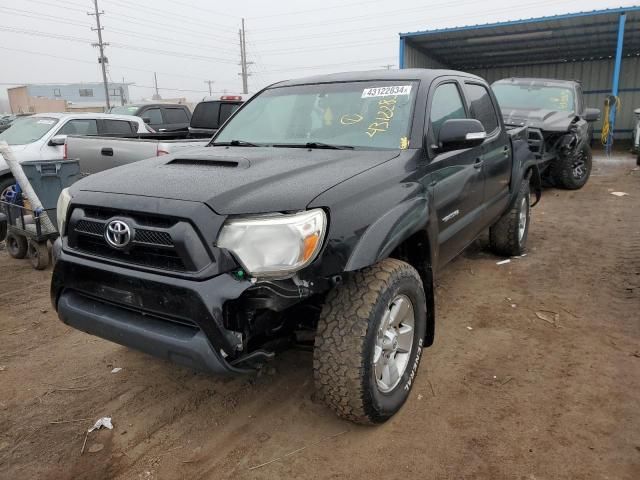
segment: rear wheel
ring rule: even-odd
[[[50,262],[50,257],[47,242],[37,242],[31,239],[28,242],[28,256],[31,264],[34,269],[39,270],[43,270],[47,268]]]
[[[584,145],[570,155],[562,155],[553,161],[551,168],[551,172],[555,185],[561,188],[573,190],[582,188],[587,182],[591,172],[592,166],[592,153],[589,145]]]
[[[16,259],[23,259],[27,254],[27,240],[24,236],[9,232],[6,237],[6,247],[8,252],[10,256]]]
[[[524,179],[521,184],[518,194],[512,208],[501,217],[494,225],[490,227],[490,246],[495,253],[505,256],[510,256],[521,255],[525,250],[528,235],[530,219],[530,189],[528,180]]]
[[[426,303],[424,290],[418,272],[407,263],[393,259],[387,259],[379,263],[356,273],[347,281],[330,292],[323,307],[316,336],[314,355],[314,377],[317,390],[324,402],[340,416],[357,423],[374,424],[385,422],[402,407],[409,395],[420,360],[426,325]]]

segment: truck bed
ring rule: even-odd
[[[208,143],[210,139],[160,139],[154,134],[144,134],[131,138],[100,136],[68,136],[66,142],[66,157],[70,159],[79,159],[80,167],[83,174],[90,174],[153,157],[176,152],[185,149],[204,146]],[[154,135],[151,139],[145,135]]]

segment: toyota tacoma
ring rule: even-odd
[[[342,417],[361,423],[382,423],[398,411],[408,397],[424,348],[433,343],[435,326],[434,284],[438,271],[488,228],[492,249],[505,256],[522,254],[527,240],[530,215],[530,183],[539,195],[536,161],[526,142],[526,128],[507,133],[492,91],[482,78],[455,71],[417,69],[334,74],[281,82],[263,89],[236,112],[206,147],[141,161],[86,177],[61,193],[58,208],[60,238],[54,246],[55,266],[50,293],[60,319],[76,329],[197,369],[215,373],[240,374],[257,370],[282,349],[295,344],[313,348],[313,371],[319,396]]]
[[[492,86],[501,108],[507,128],[518,128],[527,125],[528,139],[531,148],[538,160],[541,173],[547,183],[561,188],[574,190],[582,188],[588,180],[592,167],[592,154],[590,146],[593,134],[593,123],[600,118],[600,109],[586,107],[580,82],[563,80],[531,78],[510,78],[496,81]]]

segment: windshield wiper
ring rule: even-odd
[[[241,140],[232,140],[228,142],[215,142],[211,145],[216,146],[241,146],[256,147],[261,146],[247,141]]]
[[[288,148],[298,148],[321,149],[347,150],[353,150],[354,148],[353,146],[345,145],[338,145],[330,144],[319,142],[309,142],[302,144],[274,144],[273,147]]]

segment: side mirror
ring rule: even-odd
[[[475,119],[449,119],[444,122],[441,127],[439,132],[437,150],[438,153],[462,149],[466,149],[481,145],[485,140],[487,135],[481,122]]]
[[[142,119],[145,124],[149,124],[151,123],[151,119],[148,117],[142,117]]]
[[[61,146],[65,144],[67,137],[67,135],[55,135],[49,140],[48,145],[51,146]]]
[[[600,119],[600,110],[596,108],[587,108],[586,107],[584,116],[586,121],[589,122],[594,122]]]

